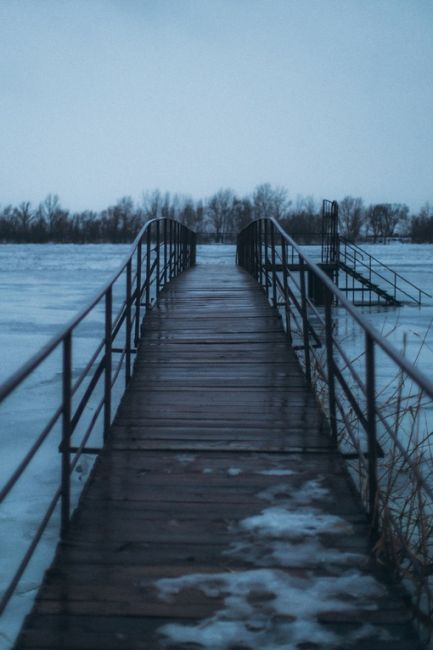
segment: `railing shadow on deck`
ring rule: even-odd
[[[84,453],[98,455],[106,441],[115,412],[114,393],[123,375],[123,387],[116,391],[121,396],[129,382],[133,367],[132,359],[141,336],[141,322],[165,285],[182,272],[195,264],[196,234],[175,220],[157,219],[146,223],[135,240],[128,255],[116,273],[84,308],[32,358],[0,387],[0,406],[16,395],[29,377],[34,377],[48,359],[52,365],[59,364],[50,370],[61,378],[59,401],[51,411],[47,403],[46,420],[41,430],[31,436],[31,442],[0,491],[0,503],[4,503],[22,479],[38,451],[49,437],[58,435],[54,448],[60,451],[61,477],[59,485],[40,518],[18,566],[11,568],[11,575],[0,601],[0,614],[3,612],[15,591],[50,521],[60,505],[60,535],[63,539],[67,533],[73,504],[71,500],[71,476]],[[89,317],[101,328],[101,337],[82,368],[74,361],[73,352],[74,344],[79,344],[77,333]],[[98,444],[90,446],[95,437]],[[16,445],[20,448],[21,441],[17,438]],[[10,537],[18,539],[19,533]]]
[[[387,563],[399,573],[412,597],[412,606],[419,619],[430,628],[433,602],[433,500],[433,383],[379,333],[337,287],[323,270],[310,259],[274,219],[260,219],[250,224],[238,235],[237,260],[257,281],[280,316],[288,339],[329,421],[331,434],[347,461],[350,472],[369,514],[374,550],[379,560]]]

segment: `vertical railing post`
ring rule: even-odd
[[[61,453],[62,457],[61,476],[61,524],[60,535],[63,540],[68,532],[70,517],[70,447],[71,425],[71,408],[72,386],[72,333],[68,331],[63,340],[63,375],[62,398],[63,402],[62,425],[62,434]]]
[[[177,221],[175,221],[174,224],[174,277],[178,277],[177,276],[179,272],[179,230]]]
[[[176,260],[177,258],[176,267],[176,277],[181,271],[181,242],[180,238],[181,238],[180,226],[179,222],[176,222]]]
[[[131,344],[132,324],[131,320],[132,294],[132,262],[129,258],[126,269],[126,306],[125,321],[125,350],[126,354],[125,359],[125,386],[126,388],[131,377]]]
[[[141,285],[142,263],[142,241],[140,240],[137,247],[136,274],[136,285],[135,308],[135,325],[134,344],[136,348],[139,340],[140,332],[140,316],[141,296],[142,290]]]
[[[197,245],[197,235],[194,231],[194,233],[192,233],[192,256],[191,265],[194,266],[196,265]]]
[[[269,277],[269,268],[268,245],[268,219],[264,219],[263,223],[264,225],[264,259],[265,271],[264,275],[265,279],[265,287],[267,300],[269,301],[270,282]]]
[[[253,243],[254,253],[253,251],[254,259],[254,277],[260,285],[260,269],[259,271],[260,266],[259,261],[259,250],[258,245],[259,247],[258,225],[259,221],[255,221],[253,225]]]
[[[333,297],[331,292],[327,287],[323,287],[325,294],[325,331],[326,343],[327,363],[328,397],[329,417],[332,440],[336,443],[337,441],[337,419],[336,404],[334,358],[332,304]]]
[[[251,264],[250,273],[256,280],[258,279],[257,272],[257,257],[256,234],[256,226],[253,222],[250,227],[250,235],[249,233],[250,242],[251,254],[250,252],[251,260]]]
[[[263,259],[262,236],[262,220],[257,221],[257,235],[258,257],[258,261],[259,269],[258,267],[259,282],[262,287],[264,287],[263,274]]]
[[[376,537],[378,526],[377,495],[378,491],[377,468],[377,448],[375,394],[375,358],[374,341],[367,331],[365,337],[366,367],[366,373],[367,427],[368,453],[368,473],[369,513],[371,524],[372,535]]]
[[[311,368],[309,342],[309,330],[307,306],[306,286],[305,279],[305,266],[304,259],[299,255],[300,271],[301,304],[303,327],[303,342],[304,350],[305,370],[307,382],[311,385]]]
[[[151,278],[150,279],[151,271],[151,231],[152,225],[149,225],[146,232],[146,292],[146,296],[145,300],[146,310],[148,310],[151,306],[150,294]]]
[[[170,220],[169,225],[169,279],[171,280],[173,277],[173,222],[174,221]]]
[[[275,309],[277,308],[277,290],[276,262],[275,239],[275,228],[273,222],[270,222],[270,235],[271,253],[272,275],[272,302]]]
[[[189,253],[188,257],[189,263],[189,267],[192,267],[194,264],[194,258],[195,238],[195,234],[192,230],[189,233],[189,240],[188,238],[189,246]]]
[[[159,218],[156,222],[156,299],[158,299],[160,291],[160,222]]]
[[[250,274],[257,278],[256,269],[256,262],[257,264],[256,255],[256,242],[255,237],[256,229],[253,223],[250,227],[249,237],[250,243],[250,268],[249,270]]]
[[[163,235],[164,243],[163,247],[164,253],[164,274],[163,272],[164,287],[167,283],[167,258],[168,254],[167,239],[167,219],[164,219],[163,226]]]
[[[291,321],[288,283],[289,275],[287,265],[288,264],[287,257],[287,248],[286,243],[283,236],[281,236],[281,256],[283,267],[283,275],[284,297],[285,308],[286,330],[286,334],[288,338],[289,343],[292,344]]]
[[[105,293],[105,329],[104,382],[104,443],[107,439],[111,425],[111,401],[112,379],[112,286],[110,286]]]
[[[188,262],[187,264],[188,256],[188,236],[185,228],[181,226],[182,240],[182,269],[183,271],[187,269],[188,267]]]

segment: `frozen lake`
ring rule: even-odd
[[[0,346],[1,350],[0,381],[5,379],[43,345],[67,321],[75,315],[114,272],[129,250],[129,245],[0,245]],[[57,484],[59,473],[58,439],[43,448],[31,466],[31,471],[19,489],[13,491],[0,510],[2,533],[0,540],[0,588],[10,575],[9,569],[24,551],[38,520],[38,514],[44,507]],[[20,396],[9,398],[0,410],[2,457],[0,476],[2,483],[32,437],[34,429],[47,410],[59,397],[61,375],[54,362],[26,384]],[[429,299],[422,307],[411,305],[383,308],[361,308],[378,330],[387,335],[390,341],[401,349],[405,335],[407,354],[427,375],[431,375],[433,364],[433,300]],[[37,563],[26,574],[19,589],[18,597],[13,600],[0,625],[0,650],[10,648],[24,612],[30,606],[44,567],[50,562],[57,539],[57,524],[55,520],[41,544]],[[433,245],[390,244],[385,246],[365,246],[371,253],[428,292],[433,290]],[[235,247],[228,245],[199,246],[197,264],[235,264]],[[101,335],[100,322],[91,322],[80,339],[76,355],[86,357],[89,349]],[[360,343],[355,330],[343,316],[338,326],[349,350],[355,356]],[[89,469],[83,466],[75,478],[77,485]],[[317,247],[305,247],[317,259]],[[386,377],[386,367],[381,370]]]

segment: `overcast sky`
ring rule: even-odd
[[[292,199],[298,194],[339,199],[348,194],[364,197],[366,201],[406,202],[414,210],[427,200],[433,202],[433,0],[0,0],[0,204],[42,200],[49,192],[59,194],[63,206],[72,209],[100,209],[126,194],[138,199],[143,191],[156,188],[204,197],[224,186],[243,194],[264,182],[286,186]]]

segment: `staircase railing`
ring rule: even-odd
[[[433,383],[379,333],[318,265],[312,261],[274,219],[259,219],[238,234],[237,261],[254,277],[281,318],[288,340],[321,404],[328,424],[331,438],[343,453],[354,481],[368,513],[376,553],[382,561],[391,562],[405,579],[414,598],[413,604],[424,621],[430,620],[433,598],[430,578],[433,570]],[[309,288],[314,286],[316,298],[320,287],[323,300],[320,306],[310,298]],[[361,256],[355,248],[354,255]]]
[[[430,294],[416,285],[371,254],[366,251],[356,244],[349,241],[343,237],[339,235],[339,262],[346,265],[362,275],[371,283],[376,284],[387,291],[393,298],[397,302],[401,302],[402,298],[418,304],[422,304],[422,297],[433,298]]]
[[[196,248],[195,233],[176,221],[168,219],[158,219],[147,222],[132,245],[131,250],[117,272],[82,310],[32,358],[0,386],[0,406],[4,405],[19,392],[29,378],[38,374],[44,363],[52,363],[51,374],[61,376],[60,398],[58,404],[46,413],[45,423],[32,437],[32,441],[0,490],[0,503],[4,502],[26,474],[37,453],[50,436],[57,436],[61,461],[60,482],[40,519],[22,558],[9,580],[0,600],[0,614],[4,610],[21,579],[47,526],[60,503],[60,537],[64,538],[68,530],[73,503],[71,477],[83,454],[98,455],[107,439],[115,413],[115,388],[123,370],[124,384],[117,391],[121,396],[128,385],[133,369],[133,358],[142,335],[141,326],[144,317],[165,286],[180,273],[194,265]],[[80,327],[89,326],[89,317],[100,325],[103,335],[82,368],[74,361],[74,343],[80,343]],[[89,446],[90,437],[98,435],[99,429],[99,445]],[[0,412],[0,422],[4,431],[8,424]],[[22,443],[17,438],[16,444],[19,449]]]

